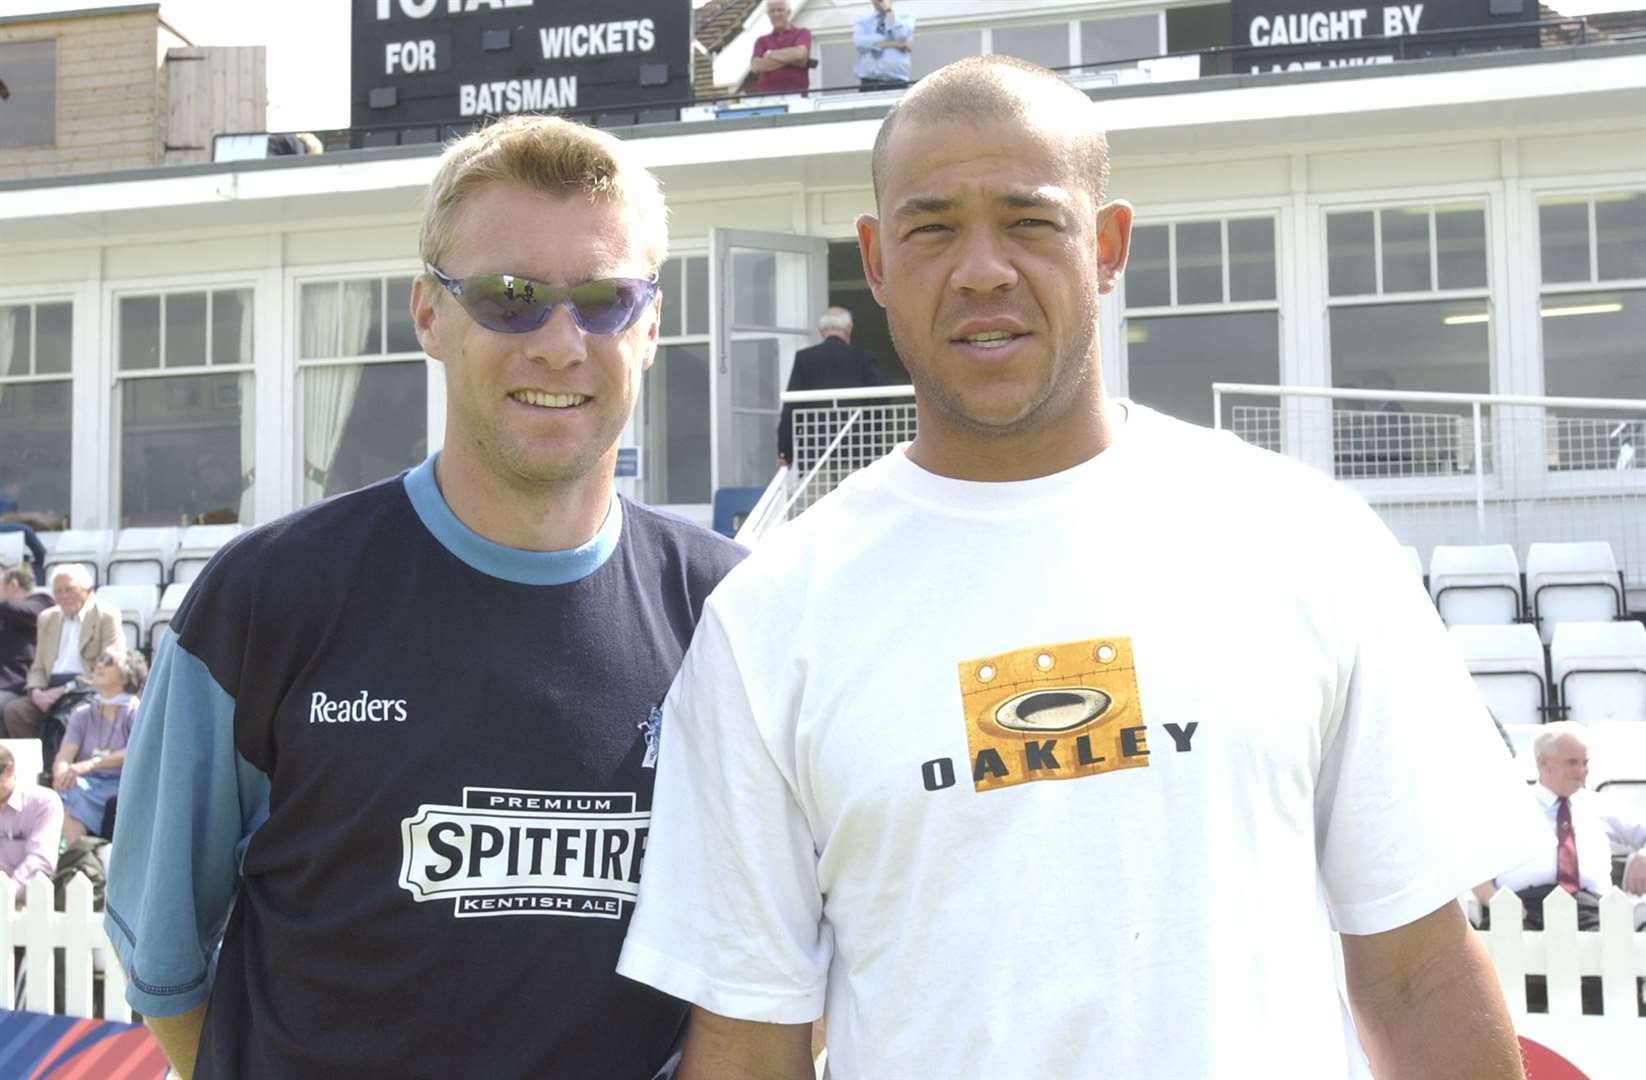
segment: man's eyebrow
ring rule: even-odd
[[[1038,189],[1033,191],[1023,192],[1009,192],[997,197],[996,202],[1009,209],[1068,209],[1068,200],[1053,194],[1045,189]]]
[[[894,213],[896,217],[908,217],[945,212],[954,208],[956,204],[955,199],[935,196],[924,197],[916,196],[906,200],[898,206]]]

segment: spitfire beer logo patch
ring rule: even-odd
[[[983,792],[1038,781],[1073,779],[1124,769],[1149,767],[1150,759],[1129,638],[1113,637],[1080,642],[1035,646],[960,663],[959,672],[975,791]]]
[[[530,914],[617,919],[636,898],[649,827],[650,812],[636,810],[634,793],[558,792],[464,787],[460,805],[424,805],[402,822],[403,860],[399,883],[418,902],[451,902],[456,918]]]

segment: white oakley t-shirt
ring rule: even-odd
[[[860,473],[761,547],[714,593],[665,706],[653,819],[639,903],[618,971],[725,1016],[794,1024],[826,1014],[834,1078],[1327,1078],[1366,1074],[1334,982],[1331,929],[1366,935],[1406,925],[1528,856],[1545,832],[1471,681],[1397,543],[1358,497],[1304,466],[1134,405],[1119,440],[1096,458],[1056,475],[1010,485],[954,481],[921,470],[898,451]]]

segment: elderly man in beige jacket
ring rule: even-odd
[[[50,584],[56,604],[39,614],[35,656],[25,681],[26,696],[10,702],[0,716],[0,727],[7,738],[34,738],[40,735],[44,717],[69,688],[74,679],[88,675],[96,658],[107,648],[124,648],[120,610],[99,602],[93,591],[91,573],[81,564],[68,564],[54,568]]]

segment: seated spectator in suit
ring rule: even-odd
[[[50,598],[35,592],[35,580],[33,572],[27,565],[5,570],[0,577],[0,711],[12,701],[26,695],[26,678],[34,657],[39,615],[52,604]]]
[[[52,789],[18,784],[14,757],[9,749],[0,745],[0,883],[15,907],[23,907],[28,880],[39,875],[50,876],[56,869],[63,819],[63,803]]]
[[[882,385],[885,381],[875,358],[866,351],[852,344],[853,318],[851,312],[841,307],[829,307],[818,320],[818,330],[822,339],[820,343],[796,352],[787,387],[788,391],[858,387]],[[787,465],[793,460],[793,404],[785,403],[782,407],[778,432],[778,456],[780,465]]]
[[[53,787],[61,793],[65,806],[64,839],[71,843],[90,833],[99,833],[108,801],[116,794],[140,694],[147,676],[147,666],[140,652],[108,648],[95,660],[90,680],[97,697],[76,709],[69,717],[65,733],[51,769]]]
[[[24,683],[29,695],[9,702],[0,715],[0,730],[9,738],[39,738],[45,716],[68,690],[70,684],[88,674],[94,661],[106,649],[124,644],[119,609],[101,603],[94,594],[90,571],[80,563],[55,567],[50,583],[56,604],[39,614],[35,654]]]
[[[1547,853],[1475,889],[1485,904],[1498,887],[1513,889],[1522,900],[1525,929],[1543,929],[1543,900],[1557,888],[1565,889],[1577,901],[1579,930],[1598,930],[1598,897],[1612,887],[1612,843],[1629,848],[1631,855],[1625,869],[1623,889],[1632,895],[1646,897],[1646,819],[1630,814],[1627,808],[1585,789],[1589,762],[1588,743],[1584,727],[1572,721],[1549,723],[1532,744],[1540,781],[1531,790],[1549,821],[1554,840]]]

